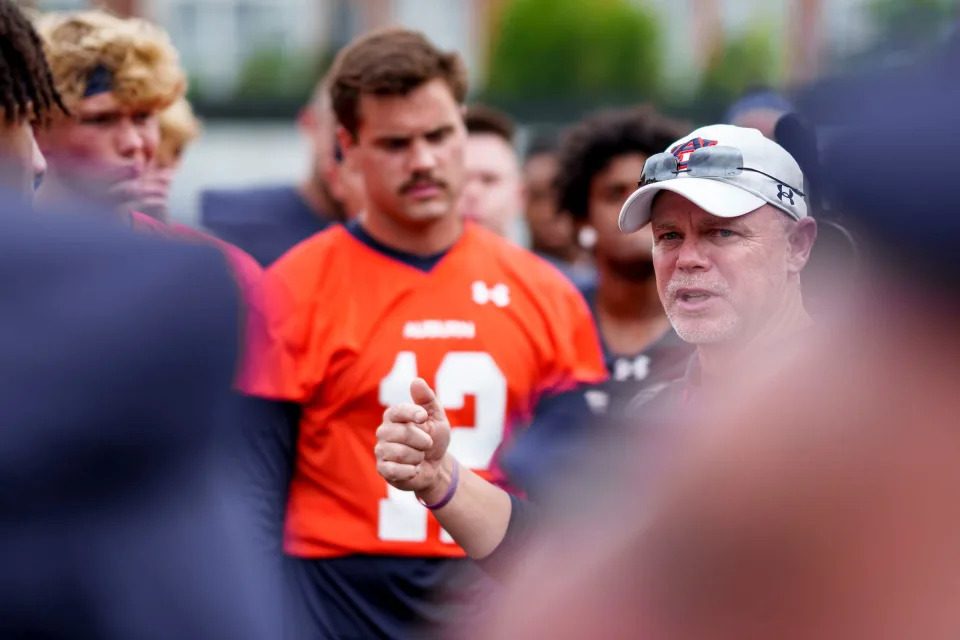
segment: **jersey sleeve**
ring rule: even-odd
[[[556,310],[552,318],[554,351],[549,362],[545,363],[545,373],[540,394],[554,395],[582,386],[604,381],[607,376],[600,340],[593,317],[582,295],[568,281],[564,280],[556,286]]]
[[[251,317],[247,329],[247,354],[240,383],[243,391],[251,395],[272,399],[302,403],[311,397],[323,373],[310,349],[315,307],[311,294],[314,283],[299,277],[301,271],[296,264],[282,259],[264,272],[257,294],[258,313]]]

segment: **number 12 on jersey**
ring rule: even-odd
[[[449,452],[462,464],[473,470],[486,470],[502,440],[506,416],[507,388],[506,380],[493,358],[486,352],[467,351],[446,353],[440,364],[432,387],[444,409],[455,410],[463,408],[466,396],[475,396],[474,424],[452,426]],[[378,534],[380,539],[392,541],[422,542],[427,539],[428,511],[421,506],[413,493],[399,490],[387,484],[387,497],[380,500],[379,509]],[[392,368],[379,384],[379,401],[384,407],[410,401],[409,385],[418,376],[416,353],[409,351],[399,352]],[[445,542],[453,542],[444,531],[441,539]]]

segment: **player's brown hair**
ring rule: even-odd
[[[362,95],[403,96],[431,80],[440,79],[446,82],[458,103],[463,103],[467,92],[467,73],[461,57],[455,52],[445,52],[438,49],[420,32],[399,28],[387,28],[362,36],[343,49],[338,55],[334,63],[330,85],[332,103],[338,122],[354,137],[359,127],[359,103]]]
[[[504,112],[492,107],[481,104],[468,105],[464,120],[468,134],[491,134],[501,138],[511,145],[514,143],[515,125],[511,117]]]
[[[0,120],[7,125],[19,124],[24,121],[34,121],[44,126],[57,111],[67,113],[56,88],[43,49],[42,42],[26,16],[11,0],[0,0]]]

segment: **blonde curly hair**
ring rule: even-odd
[[[84,97],[91,74],[100,67],[110,72],[112,92],[122,106],[138,109],[161,110],[171,105],[185,93],[187,85],[186,75],[179,63],[179,57],[166,32],[158,26],[139,18],[121,18],[100,10],[44,13],[35,19],[35,25],[41,37],[57,88],[69,108],[74,108]]]
[[[183,150],[201,134],[202,125],[194,113],[190,104],[186,98],[180,98],[172,105],[161,112],[159,116],[160,134],[160,142],[157,152],[157,163],[162,166],[168,166],[176,161],[180,156]]]

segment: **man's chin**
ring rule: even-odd
[[[453,214],[451,207],[445,202],[427,202],[405,207],[404,216],[409,222],[417,222],[427,224],[437,220],[442,219]]]
[[[708,345],[725,343],[733,340],[740,334],[740,321],[734,317],[708,318],[704,317],[694,318],[679,316],[673,312],[668,314],[672,326],[679,337],[686,342],[697,345]]]

